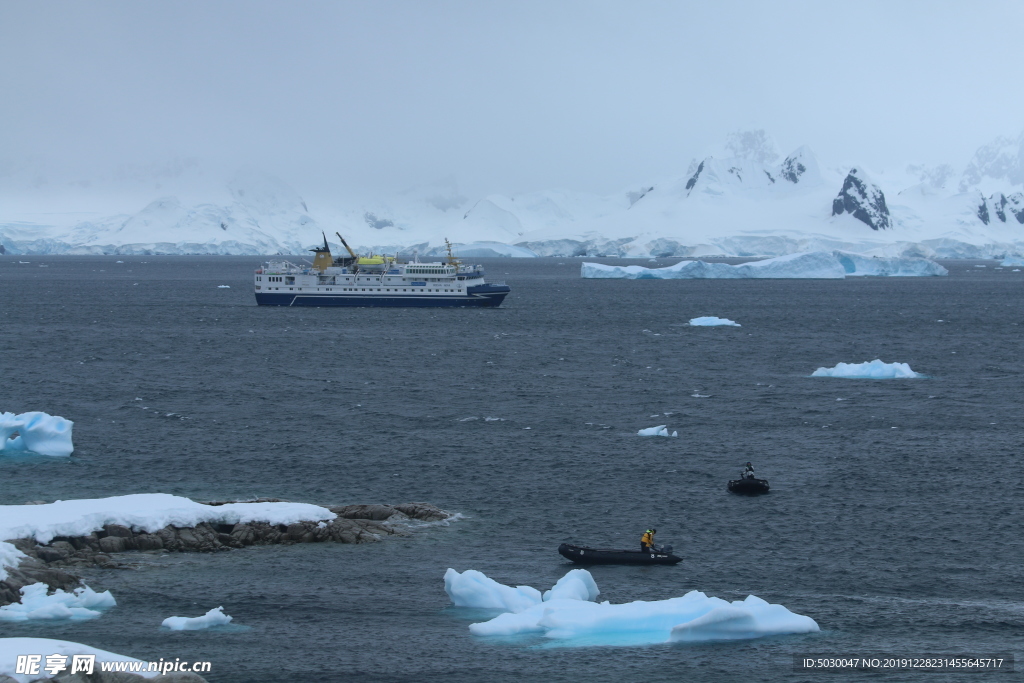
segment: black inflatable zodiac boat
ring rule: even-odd
[[[728,483],[728,490],[733,493],[744,495],[756,495],[768,493],[770,489],[768,480],[753,478],[744,478],[739,480],[730,480]]]
[[[657,564],[672,565],[679,563],[682,558],[673,554],[671,546],[667,546],[659,550],[650,552],[638,550],[598,549],[562,543],[557,550],[563,557],[579,564],[622,564],[653,565]]]

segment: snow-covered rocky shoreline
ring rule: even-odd
[[[41,505],[0,506],[0,563],[0,606],[21,600],[21,587],[40,582],[52,589],[70,591],[82,584],[72,571],[79,566],[118,567],[117,554],[131,551],[210,552],[257,545],[327,542],[366,543],[408,533],[409,522],[441,522],[454,516],[430,504],[315,506],[268,499],[239,503],[200,503],[167,494],[138,494],[111,498],[59,502]]]

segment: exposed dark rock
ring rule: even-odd
[[[987,203],[983,198],[981,202],[978,207],[977,212],[978,217],[984,224],[988,225],[990,222],[990,217]]]
[[[798,183],[800,178],[806,172],[806,167],[798,160],[793,157],[788,157],[782,162],[780,175],[786,180],[794,184]]]
[[[977,214],[982,223],[989,224],[993,219],[993,214],[997,220],[1004,223],[1008,222],[1010,216],[1020,223],[1024,224],[1024,193],[1015,193],[1008,195],[1001,193],[995,193],[986,199],[982,197],[977,210]]]
[[[332,521],[303,521],[284,526],[257,522],[246,524],[201,524],[187,528],[168,526],[151,533],[135,532],[122,525],[107,525],[99,532],[80,537],[60,537],[43,546],[32,539],[17,539],[9,541],[29,557],[16,568],[8,568],[8,578],[0,583],[0,605],[20,601],[20,587],[37,582],[44,582],[52,589],[72,590],[80,585],[79,579],[60,568],[91,565],[112,569],[121,565],[110,555],[134,551],[214,552],[254,545],[327,542],[356,543],[375,542],[387,536],[408,534],[401,523],[412,519],[430,522],[451,518],[451,514],[427,503],[408,503],[399,505],[349,505],[328,508],[339,516]]]
[[[428,522],[445,520],[453,516],[449,513],[428,503],[414,503],[397,504],[395,508],[409,517],[415,519]]]
[[[891,219],[882,191],[875,185],[864,180],[857,169],[851,169],[845,180],[839,194],[833,202],[833,216],[849,213],[855,218],[862,221],[874,230],[891,228]]]
[[[701,161],[698,166],[695,173],[691,177],[687,182],[685,188],[688,191],[693,190],[692,189],[696,184],[699,177],[704,168],[704,161]]]
[[[384,218],[378,218],[373,212],[366,212],[364,215],[364,220],[369,227],[377,229],[382,229],[386,227],[393,227],[394,225],[392,220]]]

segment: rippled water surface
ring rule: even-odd
[[[949,262],[950,277],[829,281],[628,281],[579,279],[579,259],[487,261],[490,280],[506,280],[514,291],[498,310],[257,308],[249,285],[255,257],[0,257],[0,411],[42,410],[75,420],[72,459],[0,459],[0,503],[166,491],[200,500],[270,496],[321,504],[428,501],[466,517],[450,525],[418,528],[410,537],[362,546],[331,544],[254,548],[207,555],[126,555],[132,570],[89,570],[90,586],[112,590],[119,605],[96,621],[71,625],[3,625],[4,634],[70,639],[144,659],[209,659],[214,683],[255,681],[702,680],[793,680],[792,657],[797,653],[913,655],[1024,651],[1022,416],[1024,273],[973,262]],[[599,567],[592,570],[605,600],[667,599],[693,589],[732,600],[752,593],[818,620],[822,633],[739,642],[607,648],[546,648],[538,639],[490,640],[471,637],[466,626],[482,614],[450,607],[441,582],[445,568],[477,569],[502,582],[547,588],[570,568],[554,550],[563,541],[633,547],[651,525],[686,558],[676,567]],[[908,363],[928,379],[880,381],[809,378],[817,367],[876,359]],[[158,625],[168,615],[196,616],[221,604],[244,630],[164,633]],[[773,484],[770,496],[751,499],[728,495],[724,486],[748,459]],[[707,315],[731,318],[740,328],[690,328],[687,319]],[[640,438],[636,430],[664,423],[678,438]]]

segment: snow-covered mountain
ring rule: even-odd
[[[337,231],[361,250],[439,255],[447,237],[467,256],[706,256],[775,256],[803,251],[836,250],[865,254],[946,257],[992,257],[1024,253],[1024,133],[1015,139],[1002,137],[980,148],[958,177],[951,165],[908,165],[904,170],[869,172],[859,165],[823,167],[810,149],[802,146],[784,157],[763,130],[732,134],[721,153],[694,160],[684,174],[654,182],[640,182],[611,196],[555,190],[508,196],[465,197],[453,177],[384,197],[307,197],[272,175],[251,168],[235,173],[226,184],[202,176],[191,161],[123,174],[136,185],[132,199],[81,183],[54,194],[30,172],[0,174],[0,205],[0,245],[9,253],[155,253],[254,254],[300,253]],[[173,192],[175,181],[192,173],[202,191]]]

